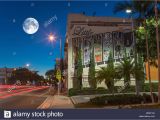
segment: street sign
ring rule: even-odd
[[[60,69],[58,69],[56,75],[56,77],[60,82],[61,78],[61,73]]]

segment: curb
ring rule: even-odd
[[[75,107],[73,102],[71,98],[70,97],[62,96],[58,96],[54,95],[56,96],[50,96],[46,98],[42,104],[37,107],[37,109],[46,109],[61,108],[74,108]],[[70,102],[65,104],[66,101],[62,100],[65,99],[63,98],[67,99],[67,101]]]
[[[51,96],[47,97],[45,101],[39,106],[38,105],[37,109],[47,109],[51,108],[53,103],[52,104],[54,97],[55,96]],[[47,105],[47,103],[48,103],[48,104]]]
[[[75,103],[75,99],[74,101],[72,97],[69,97],[69,98],[75,108],[76,101]]]

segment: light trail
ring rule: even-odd
[[[18,88],[14,89],[8,89],[2,92],[1,93],[0,91],[1,95],[6,94],[12,94],[12,93],[24,91],[24,90],[33,89],[33,87],[26,87],[24,88],[20,88],[16,89]]]
[[[16,93],[15,91],[10,94],[7,94],[0,96],[0,99],[2,99],[10,97],[24,93],[30,92],[42,89],[48,88],[48,86],[39,86],[41,87],[28,88],[22,91],[23,90],[18,90]],[[9,92],[8,91],[8,93],[9,93]]]

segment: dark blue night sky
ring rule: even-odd
[[[29,63],[31,64],[30,69],[34,70],[38,70],[40,74],[44,75],[47,69],[53,69],[55,62],[55,58],[60,56],[59,49],[59,38],[62,38],[63,45],[64,47],[66,29],[67,17],[68,13],[82,13],[83,11],[88,15],[92,16],[93,13],[96,12],[96,16],[103,16],[124,17],[128,16],[124,13],[114,14],[113,11],[114,6],[117,2],[116,1],[96,2],[65,2],[63,1],[59,2],[53,1],[51,2],[0,2],[0,67],[24,67],[25,64]],[[39,30],[35,34],[31,35],[24,33],[22,25],[24,21],[27,17],[32,17],[36,19],[39,23]],[[47,36],[50,32],[55,33],[57,37],[56,42],[52,44],[47,40]],[[45,28],[44,24],[45,22],[49,20],[56,15],[58,20],[55,20]]]

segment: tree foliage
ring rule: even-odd
[[[77,62],[75,68],[76,66],[76,71],[75,69],[76,73],[76,77],[75,75],[76,79],[74,80],[76,81],[75,86],[75,88],[80,89],[81,89],[82,85],[82,77],[83,71],[82,58],[82,54],[81,49],[79,49],[77,57]]]
[[[90,86],[90,87],[95,89],[97,87],[97,83],[95,77],[95,62],[94,53],[94,49],[92,49],[92,53],[90,55],[90,62],[88,75],[88,79]]]
[[[104,81],[108,89],[113,93],[114,91],[114,80],[116,77],[116,72],[114,67],[113,56],[112,58],[112,54],[110,51],[110,53],[107,66],[105,67],[101,67],[100,70],[99,69],[96,73],[96,79],[98,83],[102,83]]]
[[[125,50],[125,55],[124,56],[120,62],[119,64],[118,62],[116,68],[117,74],[120,74],[118,75],[124,78],[124,83],[125,87],[129,87],[130,86],[131,78],[131,74],[134,74],[134,60],[131,58],[127,57],[126,52]]]
[[[148,39],[148,44],[149,48],[148,46],[149,52],[149,60],[150,64],[157,67],[156,58],[157,60],[157,53],[156,38],[156,33],[155,28],[156,22],[155,24],[155,19],[151,17],[151,18],[146,19],[146,20],[143,24],[143,25],[137,28],[136,33],[137,42],[136,45],[138,53],[140,53],[143,57],[145,62],[146,60],[147,62],[147,53],[145,52],[146,50],[147,49],[145,43],[146,45],[146,35]],[[160,29],[160,19],[158,23],[159,27]]]
[[[9,78],[9,83],[13,84],[18,80],[20,80],[22,84],[26,84],[28,80],[29,81],[31,82],[35,81],[36,83],[40,82],[44,80],[44,77],[39,75],[37,72],[38,71],[30,71],[29,69],[25,68],[21,68],[14,70],[12,73],[12,75],[10,79]]]
[[[150,31],[147,30],[147,33],[145,30],[149,28],[145,27],[143,30],[141,26],[144,25],[143,23],[147,24],[145,22],[146,17],[147,18],[154,17],[155,15],[154,9],[155,5],[155,1],[151,1],[147,0],[143,1],[133,0],[131,1],[119,2],[115,7],[114,11],[115,13],[124,11],[125,13],[126,9],[128,9],[132,10],[130,16],[135,19],[134,25],[135,23],[136,27],[141,27],[140,28],[140,29],[138,28],[138,34],[136,30],[136,39],[138,42],[136,44],[135,54],[137,55],[137,50],[139,54],[140,52],[140,56],[144,56],[143,57],[146,62],[147,58],[146,49],[149,49],[149,53],[150,57],[148,62],[150,62],[150,64],[156,65],[155,59],[156,55],[155,55],[156,53],[154,49],[156,48],[155,43],[156,40],[154,39],[149,39],[151,40],[147,41],[149,46],[149,47],[150,48],[146,47],[146,41],[145,41],[147,36],[153,34],[151,33],[155,32],[155,27]],[[139,82],[137,78],[138,72],[136,72],[135,73],[136,83],[140,83]],[[158,0],[158,6],[160,5],[160,3]],[[159,7],[158,7],[158,11],[160,11],[160,7]],[[157,36],[156,35],[156,34],[152,36],[153,37]],[[136,84],[136,87],[140,85]],[[134,60],[137,62],[137,59]],[[136,74],[137,73],[137,76]]]
[[[56,71],[53,69],[49,70],[45,73],[46,78],[50,80],[52,80],[56,77],[55,76]]]
[[[58,82],[58,80],[56,78],[56,73],[57,71],[53,69],[49,69],[51,70],[48,70],[45,74],[46,77],[48,82],[55,84],[59,83]]]
[[[138,95],[140,93],[138,91],[142,91],[144,86],[145,80],[146,78],[144,70],[143,57],[139,56],[138,57],[138,61],[139,61],[135,67],[134,65],[134,69],[133,69],[135,74],[132,75],[135,76],[138,81],[137,80],[138,83],[136,87],[136,89],[137,91],[136,91]],[[136,73],[136,77],[135,75]]]

